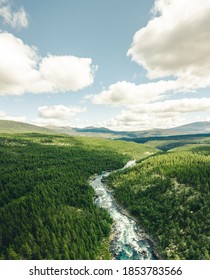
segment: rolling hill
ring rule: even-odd
[[[148,130],[136,131],[132,133],[135,134],[135,137],[149,137],[168,136],[182,135],[197,134],[206,134],[210,133],[210,122],[195,122],[193,123],[192,123],[184,125],[171,128],[167,129],[158,129]]]
[[[83,129],[75,128],[59,128],[59,133],[63,133],[67,130],[81,136],[62,135],[52,129],[11,121],[0,121],[0,220],[1,228],[0,259],[57,259],[61,260],[102,259],[110,259],[109,242],[113,221],[105,210],[94,204],[95,194],[89,183],[89,179],[95,174],[101,174],[103,170],[115,170],[123,167],[128,160],[135,159],[137,165],[121,172],[114,172],[107,178],[106,183],[112,189],[113,195],[121,207],[135,218],[154,241],[155,250],[165,259],[209,259],[209,206],[210,196],[209,191],[210,145],[209,122],[195,123],[166,130],[170,136],[160,136],[165,130],[154,130],[149,132],[156,136],[144,137],[138,137],[136,132],[128,132],[127,138],[130,142],[101,138],[110,134],[110,138],[122,138],[127,132],[117,132],[104,128],[87,127]],[[97,138],[86,137],[95,135]],[[140,144],[134,143],[135,138]]]
[[[4,120],[0,120],[0,133],[49,133],[55,133],[55,132],[47,128],[37,126],[25,123],[13,121]]]
[[[210,122],[196,122],[188,124],[173,128],[170,129],[171,133],[173,131],[180,133],[178,134],[199,134],[210,133]]]
[[[167,129],[154,129],[150,130],[132,131],[116,131],[103,127],[96,127],[92,126],[88,127],[80,128],[64,127],[50,126],[46,127],[57,132],[72,135],[88,136],[92,136],[106,138],[120,138],[124,137],[133,138],[149,137],[172,136],[181,135],[202,134],[206,134],[210,133],[210,122],[194,122],[196,123],[191,123],[189,124],[176,127]]]
[[[182,135],[205,134],[210,134],[210,122],[197,122],[184,125],[172,128],[166,129],[140,130],[142,131],[116,131],[103,127],[97,127],[91,126],[89,127],[79,128],[64,126],[66,127],[53,126],[49,126],[43,127],[37,126],[30,124],[12,121],[0,120],[0,133],[28,133],[32,132],[41,133],[52,133],[50,134],[61,133],[76,136],[101,137],[99,138],[114,138],[112,139],[124,138],[124,140],[128,139],[137,138],[156,137],[175,136]]]
[[[67,134],[73,136],[81,136],[94,137],[107,138],[111,138],[130,137],[134,137],[137,135],[136,134],[132,132],[122,131],[114,131],[104,127],[99,127],[89,126],[91,127],[78,128],[70,127],[66,126],[62,127],[50,125],[45,127],[56,132],[61,133]]]

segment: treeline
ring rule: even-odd
[[[116,169],[122,167],[129,157],[118,153],[114,151],[101,148],[94,149],[94,143],[92,149],[73,137],[67,138],[57,137],[37,135],[37,140],[35,135],[29,135],[22,138],[0,137],[0,259],[95,259],[100,258],[101,243],[109,236],[112,220],[105,210],[97,208],[93,202],[94,191],[87,183],[89,177],[95,173],[99,173],[107,169]],[[33,141],[28,138],[32,137]]]
[[[165,259],[210,259],[210,178],[209,174],[210,166],[210,145],[200,146],[194,146],[178,149],[164,154],[151,157],[142,162],[133,168],[120,173],[114,173],[108,178],[108,182],[115,192],[115,196],[120,203],[130,210],[130,212],[138,218],[141,225],[156,239],[159,250]]]

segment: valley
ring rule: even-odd
[[[4,122],[4,126],[0,124],[0,259],[24,259],[143,259],[151,253],[153,249],[164,259],[210,259],[210,181],[209,177],[210,163],[210,137],[205,134],[196,134],[184,136],[157,137],[136,143],[132,141],[112,140],[102,138],[67,135],[20,124],[21,128],[18,132],[18,122],[13,131],[14,123]],[[125,240],[123,247],[125,251],[120,251],[116,254],[117,244],[114,245],[112,236],[114,227],[120,241]],[[139,234],[144,231],[146,236],[150,236],[152,243],[147,244],[145,240]],[[132,252],[128,240],[132,241],[135,246],[140,246],[136,253]],[[122,169],[125,164],[134,159],[136,164],[127,168]],[[110,203],[114,207],[111,212],[118,211],[118,207],[123,210],[112,215],[109,210]],[[115,221],[116,216],[120,217],[120,225]],[[99,194],[106,195],[106,199],[100,198]],[[122,233],[121,228],[125,228],[127,232]],[[129,216],[119,216],[126,212]],[[100,205],[104,200],[105,208]],[[138,224],[133,224],[133,218]],[[121,171],[110,172],[117,169]],[[146,248],[151,247],[148,252]]]

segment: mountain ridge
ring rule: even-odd
[[[202,122],[195,122],[179,126],[166,129],[153,129],[149,130],[131,131],[116,131],[109,129],[105,127],[97,127],[91,126],[82,128],[68,127],[62,127],[62,131],[67,134],[76,133],[84,133],[105,134],[110,134],[116,138],[116,136],[125,137],[148,137],[169,136],[181,135],[192,134],[201,134],[210,133],[210,122],[205,121]],[[61,127],[51,126],[49,128],[58,132],[61,132]]]
[[[200,122],[195,122],[179,126],[166,129],[157,129],[134,131],[117,131],[104,127],[97,127],[91,126],[82,128],[62,126],[52,126],[54,125],[44,127],[30,124],[26,123],[6,120],[0,120],[0,133],[25,133],[29,132],[42,133],[54,133],[52,134],[62,133],[70,135],[81,136],[91,136],[107,138],[118,138],[125,137],[130,138],[137,137],[135,138],[153,137],[170,136],[181,135],[206,134],[210,133],[210,122],[206,121]]]

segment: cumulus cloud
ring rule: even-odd
[[[210,98],[183,98],[185,99],[171,100],[167,100],[160,102],[156,102],[149,104],[142,104],[130,105],[126,110],[122,110],[122,112],[115,117],[110,120],[104,122],[104,125],[118,130],[138,130],[160,128],[168,128],[178,126],[186,123],[186,118],[190,113],[199,112],[210,112]]]
[[[28,92],[33,93],[52,93],[72,91],[76,91],[92,84],[94,79],[94,73],[95,69],[90,58],[81,58],[73,56],[56,56],[50,55],[43,58],[38,55],[37,50],[34,46],[30,46],[26,44],[20,39],[9,33],[0,33],[0,95],[20,95]]]
[[[69,106],[69,107],[62,105],[54,105],[52,106],[43,106],[38,108],[40,118],[49,119],[61,119],[59,120],[67,119],[70,117],[74,116],[79,113],[84,112],[88,109],[84,108],[78,107],[73,107]]]
[[[181,115],[175,114],[164,115],[164,116],[160,114],[139,114],[131,111],[125,110],[120,113],[120,114],[113,118],[107,121],[104,121],[102,125],[106,127],[108,127],[114,130],[119,130],[136,131],[152,129],[159,128],[168,128],[177,126],[186,123],[186,119]]]
[[[104,125],[118,130],[130,129],[128,130],[155,128],[161,128],[177,126],[186,123],[186,119],[192,114],[196,112],[210,112],[210,98],[185,98],[178,100],[166,100],[175,93],[183,93],[195,91],[210,86],[210,0],[203,1],[197,0],[156,0],[153,9],[153,16],[146,26],[137,31],[133,38],[132,44],[127,53],[134,61],[147,70],[147,77],[150,79],[159,79],[152,82],[138,85],[124,81],[111,85],[97,95],[90,95],[89,98],[96,104],[109,104],[126,108],[119,114],[110,120],[104,122]]]
[[[18,28],[18,29],[22,28],[26,28],[28,25],[28,18],[26,13],[23,7],[22,6],[19,10],[15,11],[12,6],[11,1],[7,0],[0,0],[0,17],[2,17],[5,24],[6,24],[14,28]]]
[[[143,103],[149,103],[166,98],[174,93],[181,92],[188,92],[193,91],[199,87],[196,80],[190,82],[186,77],[186,79],[182,79],[174,80],[162,80],[143,84],[137,85],[133,83],[122,81],[118,82],[115,84],[110,85],[108,89],[104,90],[98,94],[95,95],[93,94],[87,96],[83,99],[90,99],[93,103],[98,104],[108,104],[116,106],[127,106],[138,103],[142,104]]]
[[[144,84],[136,85],[136,84],[123,81],[110,85],[108,89],[104,90],[97,95],[93,95],[90,97],[95,104],[107,104],[128,106],[137,103],[150,103],[167,97],[175,92],[190,92],[210,85],[210,0],[203,1],[197,0],[156,0],[153,9],[154,16],[145,27],[138,30],[134,36],[132,45],[127,53],[135,61],[147,70],[149,78],[162,78],[169,77],[169,80],[161,80]]]
[[[180,87],[180,85],[174,81],[159,81],[157,82],[138,85],[125,81],[121,81],[111,85],[108,89],[103,91],[97,95],[90,96],[94,104],[103,104],[120,105],[124,105],[126,106],[131,104],[135,104],[141,102],[148,102],[155,101],[164,97],[167,92],[174,90],[178,90]]]
[[[184,99],[172,100],[166,100],[162,102],[157,102],[150,104],[140,104],[128,107],[133,111],[139,114],[143,114],[148,113],[148,114],[155,113],[163,114],[168,113],[172,114],[174,113],[183,114],[181,113],[200,112],[205,112],[210,111],[210,98],[182,98]]]
[[[210,11],[210,0],[201,1],[199,0],[156,0],[154,7],[155,17],[148,22],[147,26],[138,30],[134,36],[132,45],[127,54],[136,62],[142,66],[147,70],[149,78],[160,78],[168,76],[172,76],[191,81],[195,78],[198,86],[202,87],[210,84]]]
[[[92,60],[89,58],[80,58],[72,56],[49,56],[44,58],[40,64],[40,68],[39,72],[41,76],[44,80],[49,82],[52,88],[51,92],[52,91],[65,91],[69,90],[74,91],[87,86],[93,83],[93,72],[90,67]]]

